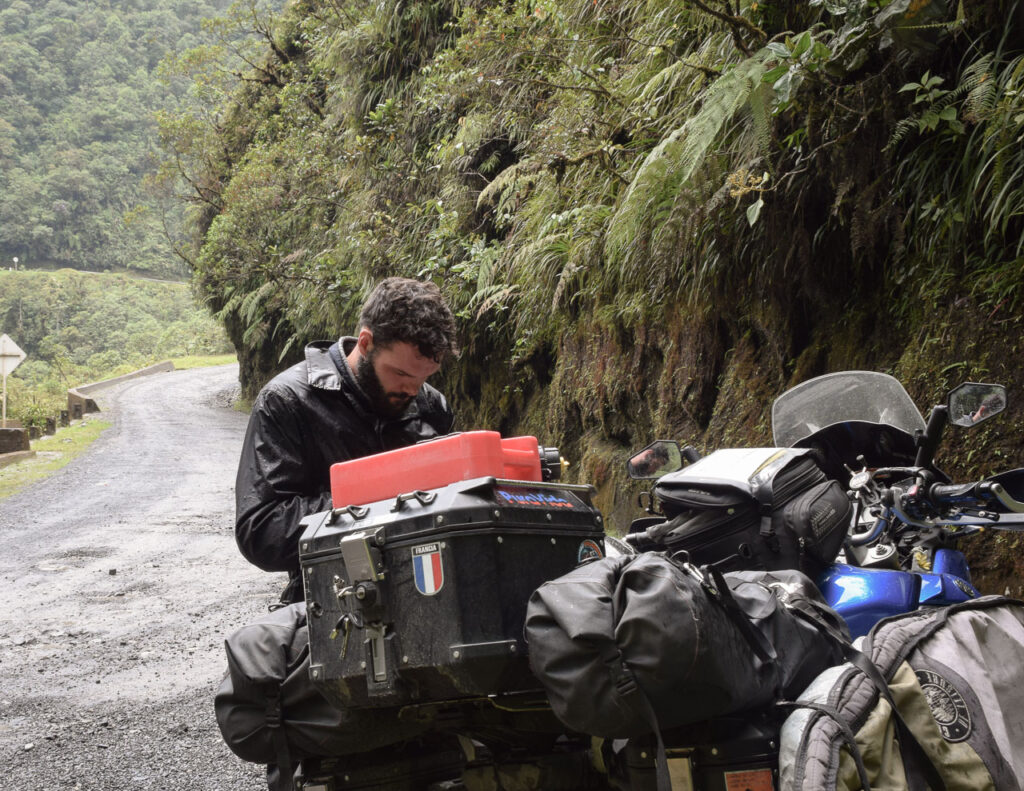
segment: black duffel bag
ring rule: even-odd
[[[340,710],[330,705],[314,687],[309,676],[309,654],[305,603],[296,603],[279,609],[233,633],[225,642],[228,662],[228,671],[215,697],[215,712],[224,741],[235,754],[247,761],[279,765],[282,778],[288,787],[293,762],[307,758],[351,755],[404,741],[423,733],[424,726],[399,720],[396,709],[360,710]]]
[[[572,730],[608,738],[628,738],[768,705],[778,699],[796,696],[820,671],[843,660],[840,648],[824,633],[830,628],[846,634],[845,623],[823,601],[810,579],[798,571],[720,573],[649,551],[634,557],[614,557],[591,562],[541,586],[530,599],[525,628],[531,667],[545,689],[556,716]]]

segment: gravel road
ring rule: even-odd
[[[265,787],[262,767],[241,762],[223,745],[213,716],[212,697],[225,668],[223,636],[261,614],[283,585],[284,575],[265,574],[241,559],[233,540],[233,480],[247,417],[229,407],[237,394],[237,365],[157,374],[99,391],[94,396],[112,425],[86,454],[49,478],[0,503],[0,567],[6,604],[0,611],[0,759],[9,791],[117,790],[248,791]]]

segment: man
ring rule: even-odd
[[[331,464],[409,445],[420,440],[450,433],[454,417],[444,397],[426,382],[448,355],[456,353],[454,318],[435,284],[394,277],[382,280],[363,305],[357,337],[342,337],[338,342],[316,341],[305,348],[305,360],[273,378],[256,397],[245,437],[236,479],[236,540],[244,557],[266,571],[288,571],[290,581],[281,598],[283,604],[302,600],[303,595],[298,556],[301,518],[331,508],[329,472]]]

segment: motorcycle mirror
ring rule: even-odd
[[[1007,404],[1005,387],[1003,385],[966,382],[950,391],[947,402],[950,422],[961,427],[971,427],[1003,411]]]
[[[626,465],[628,476],[633,479],[656,479],[668,473],[682,469],[683,462],[682,450],[677,442],[670,440],[656,440],[628,459]]]

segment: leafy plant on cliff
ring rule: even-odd
[[[357,304],[370,283],[389,273],[432,278],[442,285],[461,318],[466,353],[453,376],[457,396],[476,416],[515,415],[535,390],[597,348],[625,349],[638,332],[664,357],[673,357],[680,310],[694,317],[698,359],[719,357],[733,340],[756,337],[780,378],[792,369],[815,327],[851,313],[857,303],[874,299],[891,321],[917,294],[904,283],[925,289],[929,272],[941,271],[934,294],[963,279],[1001,285],[978,287],[985,296],[1019,288],[1019,195],[1015,141],[1019,68],[992,20],[1017,19],[995,0],[964,12],[937,0],[832,0],[802,4],[743,2],[736,8],[661,0],[585,0],[458,4],[306,0],[252,29],[263,55],[225,91],[217,116],[196,134],[167,122],[167,140],[185,156],[196,212],[194,265],[198,282],[228,325],[242,355],[246,387],[253,390],[305,340],[351,329]],[[573,434],[608,425],[606,398],[627,403],[628,356],[599,367],[593,398],[558,413],[553,430]],[[661,398],[697,399],[680,417],[706,429],[706,393],[719,363],[712,359],[704,370],[669,379]],[[495,375],[492,360],[511,360],[514,366]],[[939,123],[919,123],[932,103]],[[968,256],[947,255],[969,237]],[[611,345],[585,343],[600,333]],[[234,30],[253,26],[240,14]],[[484,387],[485,368],[498,382]],[[900,87],[921,84],[923,95]]]
[[[897,127],[892,145],[905,152],[899,163],[899,181],[911,188],[905,223],[908,250],[907,265],[899,271],[904,279],[919,273],[917,293],[926,296],[949,291],[960,297],[978,297],[1006,315],[1018,312],[1024,292],[1024,191],[1021,185],[1024,172],[1024,56],[1005,57],[1000,49],[968,59],[958,70],[956,87],[937,98],[942,102],[941,111],[950,122],[945,127],[912,119],[913,128]]]

